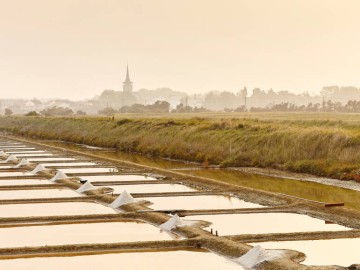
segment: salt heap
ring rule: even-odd
[[[80,187],[76,190],[76,192],[81,193],[94,189],[96,188],[88,181],[86,182]]]
[[[4,157],[8,155],[2,150],[0,152],[0,157]]]
[[[179,227],[188,226],[193,224],[193,222],[189,221],[183,221],[176,213],[175,215],[171,217],[168,221],[160,225],[159,227],[161,230],[170,231],[174,228]]]
[[[67,178],[67,175],[63,172],[59,170],[54,177],[50,179],[51,182],[55,182],[55,181]]]
[[[113,201],[109,206],[113,208],[117,208],[123,205],[130,203],[135,202],[135,200],[125,189],[118,197],[118,198]]]
[[[284,255],[284,251],[278,250],[266,250],[259,245],[257,245],[245,254],[236,260],[238,263],[247,268],[252,268],[258,265],[263,262],[267,261],[271,261],[280,258]]]
[[[35,169],[32,171],[30,172],[33,174],[35,174],[39,172],[47,170],[42,164],[38,164],[40,165],[37,165]]]
[[[30,163],[27,159],[23,158],[18,164],[14,166],[14,168],[18,168],[22,166],[26,166],[31,164]]]
[[[15,155],[11,155],[4,161],[6,162],[18,160],[18,159]]]

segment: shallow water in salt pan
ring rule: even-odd
[[[0,145],[0,149],[3,150],[5,150],[6,153],[10,153],[7,151],[17,151],[36,150],[36,148],[24,146],[25,147],[1,147]]]
[[[201,269],[212,270],[240,270],[244,269],[239,265],[227,259],[211,253],[186,251],[161,251],[157,252],[145,252],[127,253],[107,254],[71,257],[48,257],[24,259],[6,260],[0,260],[0,269],[13,270],[46,270],[50,269],[55,270],[71,269],[82,270],[98,269],[115,270],[129,269],[134,270],[146,269],[147,270],[163,270],[167,269],[176,270],[197,270]]]
[[[30,162],[45,162],[56,161],[54,162],[62,161],[66,161],[75,160],[75,158],[65,157],[50,157],[46,158],[47,157],[43,158],[28,158],[27,160]]]
[[[0,180],[0,186],[10,186],[27,185],[40,185],[53,184],[53,182],[51,182],[46,179],[15,179],[11,180]]]
[[[307,257],[302,263],[308,265],[332,265],[349,266],[352,264],[360,264],[359,248],[360,244],[360,238],[355,239],[335,239],[331,240],[299,241],[274,242],[258,243],[254,245],[260,245],[265,248],[270,249],[290,249],[299,251],[305,253]]]
[[[147,200],[154,203],[147,207],[157,210],[182,209],[220,209],[243,208],[251,208],[264,207],[253,203],[249,203],[237,198],[228,196],[212,195],[202,195],[200,196],[187,196],[165,197],[145,197],[140,199]]]
[[[26,171],[24,172],[0,172],[0,177],[11,177],[26,176],[30,176],[35,175],[29,172],[30,171]]]
[[[104,168],[98,167],[100,168],[78,168],[60,169],[65,173],[73,174],[80,173],[104,173],[109,172],[107,173],[113,172],[117,172],[117,169],[112,167]]]
[[[48,151],[40,150],[28,150],[30,151],[24,150],[19,150],[15,151],[6,151],[7,154],[16,154],[14,155],[23,154],[32,154],[41,153],[45,153]]]
[[[13,169],[15,165],[0,165],[0,170],[4,170]]]
[[[109,175],[91,176],[87,176],[85,175],[80,177],[83,179],[85,179],[91,182],[98,182],[117,181],[143,181],[150,180],[148,181],[157,180],[156,178],[142,175]]]
[[[298,232],[321,231],[331,231],[348,230],[350,229],[336,224],[325,224],[325,221],[304,215],[289,213],[263,213],[259,214],[232,214],[210,215],[204,215],[188,216],[187,219],[193,220],[204,220],[213,223],[206,229],[209,230],[212,228],[218,231],[220,235],[252,234],[279,233]]]
[[[114,193],[120,194],[121,193],[125,190],[130,193],[155,193],[176,192],[190,192],[197,191],[193,189],[184,185],[176,184],[147,184],[145,185],[116,185],[106,186],[114,189]]]
[[[46,167],[67,167],[84,166],[89,166],[96,165],[96,163],[92,162],[74,162],[70,163],[62,162],[64,163],[59,162],[57,163],[41,163]]]
[[[115,214],[116,212],[112,208],[99,204],[95,203],[83,202],[67,202],[65,203],[37,203],[18,204],[0,205],[0,217],[19,217],[42,216],[50,216],[73,215],[80,215],[103,214]]]
[[[18,148],[33,148],[28,146],[27,145],[15,144],[14,144],[1,144],[0,147],[2,149]]]
[[[0,200],[21,199],[26,199],[47,198],[54,198],[73,197],[77,197],[81,196],[76,192],[72,190],[66,189],[32,189],[30,190],[0,190]]]
[[[9,247],[42,246],[49,245],[64,245],[72,244],[105,243],[127,242],[142,241],[169,240],[172,239],[169,234],[160,232],[160,230],[156,227],[145,223],[131,222],[101,222],[97,223],[70,224],[60,225],[33,226],[25,227],[0,228],[0,248]]]
[[[42,153],[36,153],[30,154],[32,153],[24,154],[17,154],[16,157],[42,157],[53,156],[54,154],[46,152]]]

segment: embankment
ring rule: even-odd
[[[114,119],[99,117],[70,117],[66,118],[54,117],[14,117],[0,117],[0,131],[36,138],[60,140],[102,147],[116,148],[122,151],[135,152],[155,156],[202,162],[207,161],[212,164],[219,164],[223,166],[249,166],[273,168],[330,177],[354,179],[358,181],[356,171],[360,166],[360,124],[348,122],[325,120],[282,120],[278,119],[264,120],[245,118],[178,118],[118,118]]]

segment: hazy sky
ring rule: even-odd
[[[0,97],[47,97],[90,98],[105,89],[121,90],[127,62],[129,62],[131,78],[134,82],[134,89],[166,87],[189,92],[203,92],[215,89],[237,91],[245,85],[250,89],[257,87],[265,89],[318,92],[324,85],[349,85],[360,86],[360,0],[30,0],[0,0]]]

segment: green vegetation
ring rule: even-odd
[[[355,171],[360,167],[360,119],[358,115],[352,117],[347,115],[342,119],[341,115],[337,115],[334,120],[328,120],[331,116],[324,114],[244,114],[235,115],[229,114],[225,117],[212,114],[203,114],[203,117],[172,115],[167,118],[160,116],[154,117],[124,116],[118,116],[113,120],[109,118],[91,117],[8,117],[0,118],[0,130],[12,132],[18,134],[45,139],[54,139],[105,147],[112,147],[128,152],[136,152],[153,156],[166,157],[201,162],[207,161],[213,164],[219,164],[223,166],[246,166],[269,167],[324,176],[359,180]]]
[[[35,111],[31,111],[26,114],[24,115],[27,116],[40,116],[40,114]]]

